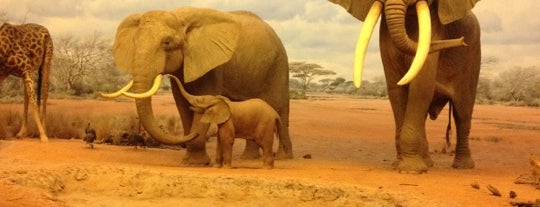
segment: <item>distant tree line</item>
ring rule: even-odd
[[[290,63],[290,70],[291,78],[289,84],[292,98],[302,99],[307,97],[306,92],[318,93],[343,94],[368,98],[388,98],[385,79],[382,75],[370,81],[366,80],[362,80],[362,87],[358,89],[354,86],[353,82],[342,77],[332,78],[325,77],[337,74],[331,70],[328,70],[317,64],[301,62]],[[535,66],[525,68],[516,66],[493,76],[489,76],[482,73],[479,79],[477,89],[477,103],[486,104],[502,103],[512,105],[532,106],[536,107],[540,106],[540,69]],[[489,67],[498,62],[496,58],[488,57],[483,62],[483,66],[482,70],[489,70]],[[313,81],[316,77],[320,79],[315,82]]]
[[[505,103],[512,105],[540,106],[540,69],[536,66],[524,68],[519,66],[514,67],[504,71],[493,77],[481,76],[478,83],[477,92],[477,102],[490,104],[495,103]]]
[[[378,77],[371,81],[366,80],[362,81],[362,88],[355,88],[353,81],[349,81],[342,77],[333,78],[329,78],[326,76],[336,75],[337,73],[331,70],[325,69],[321,65],[317,64],[302,62],[291,62],[289,65],[291,78],[289,83],[291,99],[303,99],[307,98],[306,93],[309,92],[335,94],[341,94],[364,97],[375,98],[385,98],[387,95],[386,84],[383,76]],[[318,81],[312,81],[316,79]]]

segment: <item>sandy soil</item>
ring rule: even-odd
[[[477,168],[469,170],[457,170],[450,168],[453,156],[439,152],[444,148],[444,135],[447,121],[445,111],[437,121],[428,121],[427,129],[432,155],[435,165],[428,173],[420,175],[400,174],[390,167],[395,155],[393,135],[394,125],[388,100],[372,100],[354,99],[337,96],[319,96],[312,100],[292,100],[291,105],[291,135],[293,140],[295,159],[275,161],[276,168],[272,170],[261,169],[261,160],[239,160],[245,141],[237,140],[234,151],[233,169],[181,167],[179,162],[185,151],[181,150],[150,148],[145,149],[101,144],[95,145],[95,149],[88,149],[81,140],[51,139],[49,143],[42,143],[33,138],[0,140],[0,206],[509,206],[511,201],[532,201],[540,198],[540,190],[532,185],[513,183],[518,176],[530,174],[531,168],[528,161],[530,154],[540,155],[540,109],[487,105],[476,105],[471,136],[471,145]],[[93,100],[51,100],[50,110],[68,110],[84,113],[106,113],[135,110],[133,102],[129,101],[120,102]],[[157,113],[176,113],[171,96],[159,96],[154,99],[154,108]],[[500,191],[502,196],[492,196],[486,185],[492,185]],[[211,139],[207,146],[210,156],[214,157],[215,139]],[[21,110],[19,106],[0,105],[0,110]],[[511,190],[518,194],[514,200],[508,196]],[[470,187],[476,182],[481,188]],[[312,159],[303,159],[308,153]]]

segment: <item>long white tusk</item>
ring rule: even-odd
[[[99,93],[101,97],[106,98],[115,98],[120,96],[125,92],[129,90],[133,85],[133,80],[131,80],[128,84],[116,92],[106,94],[101,92]]]
[[[154,80],[153,86],[147,91],[143,93],[135,94],[137,93],[123,92],[122,94],[128,97],[132,98],[141,99],[150,97],[156,93],[159,89],[161,84],[162,78],[163,76],[160,74],[156,76],[156,77]]]
[[[353,69],[353,77],[354,83],[357,88],[360,88],[362,80],[362,74],[364,62],[368,45],[372,35],[374,29],[381,13],[383,6],[382,2],[376,0],[372,5],[366,17],[360,32],[357,42],[355,52],[354,62]]]
[[[411,65],[408,71],[405,75],[397,84],[400,85],[404,85],[410,83],[417,75],[422,68],[424,64],[430,49],[431,39],[431,28],[430,13],[428,5],[426,1],[420,1],[416,3],[416,8],[418,17],[419,31],[418,45],[416,53]]]

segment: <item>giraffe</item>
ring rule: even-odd
[[[0,28],[0,83],[7,77],[11,75],[22,78],[24,93],[24,110],[21,128],[16,136],[20,138],[27,136],[27,123],[28,109],[30,104],[30,109],[40,134],[40,138],[42,142],[47,142],[46,127],[45,122],[48,91],[49,77],[53,52],[53,43],[50,34],[46,28],[40,25],[31,23],[19,25],[13,25],[5,22]],[[34,83],[34,73],[38,73],[37,84]]]

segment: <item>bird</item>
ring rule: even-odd
[[[123,139],[127,139],[129,145],[134,145],[135,149],[136,149],[138,145],[139,145],[144,148],[146,148],[146,144],[145,139],[144,137],[138,134],[132,134],[124,133],[122,136]]]
[[[94,148],[93,143],[96,138],[96,133],[95,129],[94,129],[90,127],[90,123],[88,123],[87,127],[85,129],[85,136],[83,140],[84,141],[85,141],[89,148]]]

